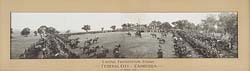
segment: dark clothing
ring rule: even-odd
[[[163,52],[157,52],[158,58],[163,58]]]
[[[113,53],[116,53],[116,51],[119,51],[119,48],[114,48],[113,51]]]
[[[120,56],[120,53],[114,53],[114,57],[117,58],[121,57]]]
[[[113,50],[113,54],[115,58],[119,58],[120,56],[119,48],[114,48]]]

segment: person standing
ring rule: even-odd
[[[120,56],[120,44],[116,45],[116,46],[113,50],[113,54],[115,58],[119,58]]]
[[[37,36],[37,31],[32,32],[34,33],[34,36]]]
[[[158,49],[158,53],[157,51],[158,58],[163,58],[163,54],[162,49]]]

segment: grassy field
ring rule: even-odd
[[[126,35],[126,32],[108,32],[106,33],[87,34],[78,35],[74,35],[69,38],[75,38],[79,37],[80,38],[80,42],[79,46],[83,46],[84,41],[88,38],[100,37],[100,38],[97,43],[96,43],[90,46],[93,47],[98,45],[103,46],[111,51],[108,55],[108,57],[112,57],[112,48],[113,50],[116,44],[121,44],[121,54],[127,58],[156,58],[157,56],[157,54],[158,46],[161,45],[164,55],[163,57],[165,58],[169,58],[176,57],[174,54],[172,34],[167,34],[167,36],[163,38],[166,40],[166,43],[162,44],[159,44],[157,39],[152,37],[149,32],[143,33],[142,34],[142,38],[136,37],[135,36],[133,31],[131,36]],[[24,37],[18,34],[13,34],[13,38],[11,40],[11,58],[16,59],[25,49],[26,48],[30,47],[31,44],[39,39],[39,36],[33,36],[33,34],[29,35],[29,37]],[[85,58],[87,57],[81,54],[82,53],[80,49],[78,48],[74,49],[71,50],[79,55],[81,55],[81,58]],[[156,33],[158,37],[161,37],[160,34],[161,33]]]
[[[124,32],[111,32],[107,33],[91,34],[85,34],[84,36],[82,35],[76,35],[71,37],[73,38],[80,37],[80,41],[85,41],[88,38],[93,38],[97,36],[100,37],[100,40],[95,44],[91,46],[96,46],[98,45],[103,46],[111,51],[113,50],[116,44],[121,44],[121,51],[122,55],[123,55],[128,58],[156,58],[157,56],[157,52],[159,44],[157,39],[152,37],[150,34],[151,33],[142,33],[142,38],[136,37],[135,37],[133,33],[131,37],[125,34],[127,33]],[[164,57],[175,57],[173,51],[174,51],[173,46],[172,38],[170,36],[172,35],[170,34],[165,38],[166,42],[165,44],[161,44],[161,46],[163,46]],[[112,57],[112,53],[110,53],[109,52],[108,57]],[[83,46],[83,42],[81,42],[80,45],[81,46]],[[161,34],[156,33],[159,35]]]
[[[11,40],[11,58],[13,58],[14,59],[19,57],[19,55],[23,53],[25,49],[30,47],[32,43],[36,42],[40,37],[38,36],[33,36],[33,34],[29,35],[29,37],[24,37],[22,36],[18,33],[13,33],[12,36],[13,36]]]

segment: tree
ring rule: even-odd
[[[57,30],[56,29],[55,33],[58,34],[61,32]]]
[[[30,29],[29,28],[25,28],[21,31],[21,35],[25,37],[27,37],[30,33]]]
[[[110,27],[114,32],[116,28],[116,27],[117,26],[113,25]]]
[[[167,30],[173,27],[169,24],[171,23],[165,22],[160,25],[160,29],[165,30]]]
[[[90,31],[91,29],[90,25],[84,25],[81,29],[85,30],[87,33],[89,29]]]
[[[185,25],[185,28],[189,30],[195,30],[196,28],[195,24],[190,22],[189,23]]]
[[[174,27],[177,29],[182,29],[182,30],[186,29],[190,29],[190,27],[195,27],[195,25],[187,20],[179,20],[171,23],[176,26]]]
[[[229,33],[230,34],[237,34],[237,29],[238,29],[237,25],[238,21],[237,18],[237,14],[235,13],[222,13],[224,14],[219,14],[219,22],[220,22],[219,26],[224,27],[225,32]]]
[[[133,29],[131,28],[136,26],[137,25],[130,23],[125,23],[121,25],[121,26],[123,30],[127,30],[128,31]]]
[[[46,35],[46,31],[48,27],[44,25],[40,26],[37,30],[37,31],[39,34],[41,38]]]
[[[231,46],[234,44],[238,44],[234,42],[237,42],[238,40],[238,18],[237,13],[222,13],[224,14],[219,14],[219,22],[221,23],[218,25],[224,28],[224,33],[229,33],[231,37],[229,37],[233,39],[230,39],[231,43],[232,43]]]
[[[196,25],[194,30],[196,30],[200,32],[203,32],[203,27],[205,27],[201,24],[198,24]]]
[[[52,34],[56,34],[57,32],[57,30],[53,27],[48,27],[46,31],[47,33]]]
[[[161,23],[160,21],[155,21],[155,20],[151,22],[148,26],[149,28],[155,32],[159,30]]]
[[[217,21],[215,17],[217,16],[213,15],[209,15],[206,19],[202,20],[202,23],[201,23],[203,26],[203,30],[207,31],[208,32],[217,32],[217,30],[215,29],[218,29],[214,26],[218,25],[218,19]]]
[[[149,26],[154,27],[158,27],[162,24],[161,23],[160,21],[154,21],[156,20],[152,21],[149,25]]]
[[[128,24],[124,23],[126,24],[122,24],[121,26],[123,30],[127,29],[128,28]]]
[[[150,23],[150,24],[155,26],[159,26],[161,23],[161,21],[157,21],[155,20]]]

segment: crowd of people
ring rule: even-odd
[[[109,52],[109,50],[101,45],[102,46],[96,45],[98,46],[93,46],[93,44],[97,43],[99,38],[99,37],[92,38],[85,41],[84,42],[84,46],[79,46],[80,40],[79,42],[79,38],[71,39],[67,38],[70,36],[55,34],[45,34],[47,35],[41,38],[36,42],[31,45],[31,46],[24,50],[24,51],[19,57],[19,58],[30,59],[43,59],[60,58],[80,58],[81,55],[84,55],[89,58],[108,58],[107,55]],[[121,56],[120,49],[121,45],[119,44],[118,44],[114,46],[113,53],[113,57],[116,58],[124,58],[124,56]],[[77,53],[70,51],[73,49],[75,49],[78,48],[82,50],[82,54],[75,54]]]
[[[191,52],[193,51],[187,50],[188,49],[186,44],[185,46],[186,40],[185,42],[181,36],[180,36],[175,32],[173,32],[173,37],[172,35],[173,39],[174,47],[174,52],[176,53],[174,53],[177,57],[181,58],[185,58],[192,57],[192,56]]]
[[[20,55],[20,58],[27,58],[34,59],[41,58],[45,59],[52,58],[79,58],[79,55],[76,54],[72,52],[67,48],[66,47],[66,42],[60,39],[63,37],[61,35],[59,39],[58,36],[60,35],[55,34],[51,35],[53,34],[47,34],[47,36],[39,39],[39,40],[31,45],[31,46],[24,50],[24,53]]]
[[[206,35],[206,34],[193,31],[176,31],[176,33],[182,37],[185,41],[189,43],[192,47],[196,51],[201,55],[203,56],[201,57],[210,58],[216,58],[233,57],[237,57],[237,53],[234,53],[232,52],[233,48],[230,44],[232,44],[226,40],[223,40],[219,38],[217,38],[214,36]]]

